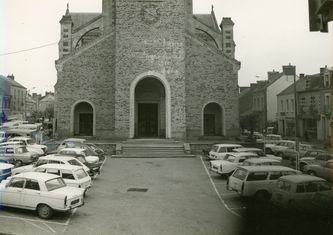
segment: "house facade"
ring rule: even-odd
[[[71,13],[68,8],[61,21],[61,38],[59,42],[59,58],[56,62],[58,79],[55,88],[55,115],[56,131],[59,136],[81,135],[102,138],[172,138],[176,139],[197,138],[204,136],[233,136],[238,134],[238,72],[241,63],[234,59],[235,45],[233,38],[233,21],[229,18],[224,18],[219,26],[212,8],[211,14],[194,15],[192,11],[192,0],[144,1],[125,0],[121,1],[103,0],[102,13]]]

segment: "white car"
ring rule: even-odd
[[[254,153],[248,152],[250,153],[246,153],[242,152],[244,153],[228,153],[226,157],[226,160],[215,160],[210,162],[211,164],[211,170],[221,175],[229,175],[233,173],[233,171],[247,159],[252,158],[258,158],[258,155]]]
[[[84,156],[86,161],[89,163],[98,164],[99,162],[99,158],[96,156],[87,156],[85,150],[86,149],[78,148],[62,148],[58,153],[58,154],[67,155],[80,155]]]
[[[259,157],[266,158],[274,159],[281,162],[282,161],[282,157],[280,157],[270,154],[266,154],[266,156],[262,149],[256,148],[238,148],[233,150],[235,152],[251,152],[256,153]]]
[[[6,142],[0,143],[1,148],[2,147],[7,146],[24,146],[24,148],[26,148],[28,152],[34,153],[38,155],[39,156],[40,156],[44,155],[44,151],[41,149],[35,148],[28,145],[23,141],[17,141],[19,140],[13,141],[9,141],[9,140]]]
[[[62,177],[64,180],[67,186],[82,188],[85,190],[85,194],[87,190],[91,188],[92,184],[91,178],[90,177],[82,167],[73,165],[59,164],[46,164],[44,165],[39,166],[34,170],[37,172],[56,174]]]
[[[242,166],[259,166],[276,165],[281,165],[281,161],[278,161],[278,160],[265,157],[261,157],[257,158],[253,158],[247,159],[243,162]]]
[[[0,201],[1,205],[31,210],[36,210],[40,218],[47,219],[51,218],[54,211],[58,211],[65,212],[81,206],[84,204],[83,193],[84,195],[84,189],[71,187],[67,186],[63,179],[58,175],[34,172],[27,172],[10,177],[6,180],[3,180],[0,184]]]
[[[12,171],[12,175],[20,174],[21,173],[26,172],[30,172],[34,171],[37,167],[47,164],[54,164],[71,165],[83,167],[83,168],[89,175],[90,171],[91,170],[77,159],[73,157],[68,156],[54,155],[47,155],[49,156],[44,156],[39,158],[38,161],[33,164],[15,168]]]
[[[271,134],[267,134],[265,137],[264,135],[262,139],[258,139],[257,142],[263,143],[264,142],[267,144],[275,144],[281,141],[282,139],[281,135]]]
[[[45,155],[47,152],[47,146],[45,145],[41,145],[36,143],[32,138],[28,137],[13,137],[8,140],[8,142],[22,141],[26,145],[28,149],[42,151],[42,154],[40,155]]]
[[[287,140],[282,140],[275,144],[265,144],[265,149],[266,153],[271,153],[275,154],[285,150],[288,149],[294,149],[295,147],[295,141]]]
[[[213,160],[220,159],[224,159],[227,153],[233,152],[234,149],[243,147],[242,145],[236,144],[217,144],[213,145],[211,150],[209,153],[209,159]]]
[[[75,145],[75,143],[83,143],[87,140],[86,139],[80,138],[68,138],[64,140],[58,145],[60,146],[58,146],[56,151],[58,152],[63,149],[69,147],[74,147]]]

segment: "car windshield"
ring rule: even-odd
[[[211,150],[213,152],[217,152],[218,150],[218,146],[213,146]]]
[[[48,191],[50,191],[61,188],[66,186],[65,182],[64,181],[60,176],[59,178],[55,178],[47,181],[46,180],[45,185]]]
[[[28,139],[27,142],[29,145],[32,145],[36,143],[33,139]]]
[[[85,158],[81,156],[79,156],[75,157],[82,163],[85,163],[86,162]]]
[[[76,170],[75,172],[77,176],[78,179],[80,179],[84,178],[88,176],[86,172],[82,169],[78,169],[80,170]]]

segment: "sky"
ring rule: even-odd
[[[231,17],[235,24],[234,29],[234,38],[236,45],[236,53],[235,58],[241,62],[241,68],[239,72],[239,86],[246,86],[253,82],[267,78],[267,72],[274,70],[282,71],[282,66],[290,63],[296,66],[297,73],[314,74],[319,72],[320,67],[333,66],[333,28],[332,21],[329,25],[329,33],[310,32],[308,20],[308,1],[303,0],[193,0],[194,13],[210,13],[212,4],[219,24],[223,17]],[[67,2],[69,2],[71,12],[101,12],[102,0],[0,0],[0,75],[14,74],[16,80],[26,87],[30,93],[37,92],[53,91],[57,76],[54,62],[58,57],[58,43],[60,36],[60,26],[59,21],[65,12]],[[37,47],[49,45],[38,49],[11,54],[9,53]]]

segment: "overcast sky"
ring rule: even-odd
[[[234,34],[236,45],[236,57],[242,64],[239,74],[239,85],[243,86],[260,79],[266,79],[267,70],[281,70],[282,65],[290,63],[296,65],[297,73],[313,74],[318,72],[320,67],[327,65],[333,67],[333,28],[331,22],[329,26],[329,33],[309,32],[308,21],[308,5],[306,0],[194,0],[194,13],[210,13],[212,3],[219,24],[223,17],[231,17],[235,23]],[[17,81],[28,88],[32,92],[38,92],[53,91],[56,80],[56,71],[54,63],[58,56],[57,42],[59,41],[60,29],[59,21],[66,10],[66,2],[70,3],[70,12],[101,12],[101,6],[102,0],[0,0],[0,75],[14,74]],[[3,54],[44,45],[54,43],[53,45],[36,50],[8,55]]]

